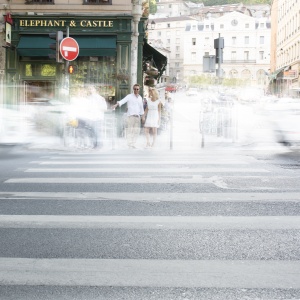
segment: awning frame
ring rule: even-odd
[[[154,62],[154,68],[155,66],[158,70],[158,72],[157,81],[161,77],[163,73],[166,69],[167,63],[167,57],[162,54],[154,48],[148,44],[146,40],[144,40],[143,51],[143,67],[145,72],[146,70],[147,61],[148,62]]]

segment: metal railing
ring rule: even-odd
[[[255,64],[256,62],[256,60],[225,60],[224,59],[223,64]]]

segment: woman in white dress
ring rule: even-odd
[[[142,121],[145,121],[144,125],[144,129],[146,137],[147,145],[146,143],[146,148],[149,148],[154,146],[156,141],[157,133],[157,128],[158,128],[160,124],[161,110],[161,101],[159,100],[159,96],[158,91],[154,88],[150,88],[149,91],[149,99],[147,99],[147,106]],[[152,132],[152,144],[150,141],[150,129]]]

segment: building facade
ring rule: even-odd
[[[224,39],[223,58],[221,65],[221,77],[231,79],[242,79],[249,85],[265,89],[268,83],[268,71],[270,67],[270,29],[271,31],[270,19],[266,17],[255,18],[238,12],[232,12],[217,18],[207,18],[201,21],[194,20],[187,23],[184,35],[184,57],[183,62],[184,78],[187,83],[190,76],[206,74],[215,77],[216,73],[213,68],[209,70],[204,65],[204,57],[212,57],[216,55],[214,40],[220,36]]]
[[[153,19],[152,20],[155,24],[155,30],[148,31],[148,41],[152,44],[160,43],[162,48],[166,48],[169,53],[168,67],[169,69],[169,82],[182,82],[184,78],[183,75],[183,68],[182,70],[184,55],[184,47],[183,38],[185,30],[186,23],[193,20],[193,18],[188,16],[180,16],[178,17],[168,17]]]
[[[203,7],[203,4],[196,4],[192,2],[188,1],[178,0],[158,0],[156,1],[157,9],[156,15],[158,18],[169,17],[177,17],[183,15],[190,15],[191,13],[195,14],[198,13],[200,7]]]
[[[156,16],[150,16],[155,25],[155,30],[149,32],[149,42],[160,40],[165,48],[170,51],[169,69],[170,75],[170,82],[175,81],[183,84],[187,84],[190,76],[199,75],[207,75],[212,77],[216,77],[216,73],[212,70],[210,73],[204,70],[203,62],[205,57],[214,56],[216,52],[214,48],[214,40],[220,36],[224,38],[225,45],[223,50],[222,77],[229,78],[237,78],[245,80],[247,84],[264,89],[268,86],[269,80],[268,74],[270,71],[270,53],[271,21],[269,15],[268,9],[264,7],[264,13],[253,17],[250,8],[242,5],[229,5],[227,6],[215,6],[208,8],[202,8],[197,15],[187,15],[175,17],[153,18]]]
[[[107,101],[112,104],[130,92],[133,84],[137,82],[143,85],[143,49],[145,42],[145,33],[147,21],[147,1],[137,0],[74,0],[70,1],[58,0],[5,0],[1,7],[2,11],[2,27],[0,55],[1,59],[0,71],[1,89],[1,104],[16,104],[30,102],[44,94],[52,94],[55,98],[65,101],[74,93],[88,85],[94,85]],[[56,42],[50,38],[50,34],[58,32],[62,30],[64,38],[68,36],[74,38],[79,46],[79,56],[73,61],[63,60],[59,63],[55,58],[55,51],[51,49],[49,45]],[[73,74],[68,74],[70,64],[73,68]]]
[[[272,54],[270,80],[270,92],[283,96],[299,96],[300,88],[299,72],[300,72],[300,24],[300,5],[299,1],[295,0],[286,1],[282,0],[273,0],[271,12],[272,23],[276,24],[272,31],[272,39],[271,52]]]

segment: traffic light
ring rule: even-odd
[[[219,39],[214,39],[214,47],[216,50],[216,54],[215,59],[216,57],[216,63],[223,63],[223,54],[224,42],[224,38],[222,37],[217,38]]]
[[[68,68],[68,73],[70,74],[74,74],[76,70],[76,66],[72,65],[69,65]]]
[[[49,36],[50,38],[55,40],[55,43],[50,44],[49,47],[51,49],[56,51],[55,53],[55,58],[57,63],[63,63],[63,59],[60,53],[60,42],[62,41],[63,37],[63,32],[61,31],[56,31],[58,32],[50,33]],[[49,55],[51,58],[54,57],[54,55]]]

